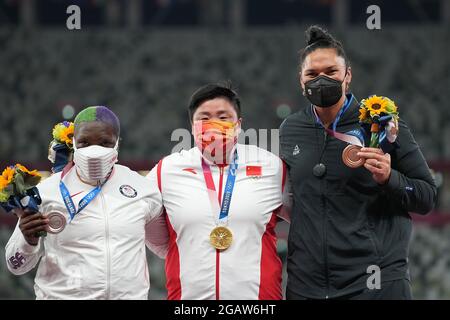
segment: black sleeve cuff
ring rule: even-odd
[[[389,192],[399,193],[402,189],[401,178],[400,174],[401,175],[397,170],[391,169],[391,174],[387,183],[381,186],[382,190]]]

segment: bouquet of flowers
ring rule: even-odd
[[[360,112],[359,121],[367,136],[370,136],[370,143],[369,147],[376,148],[381,148],[384,152],[388,152],[395,144],[398,133],[398,121],[399,117],[398,113],[398,109],[394,101],[386,97],[373,95],[368,98],[361,101],[359,112]]]
[[[42,201],[36,186],[41,180],[41,176],[36,169],[31,171],[21,164],[17,164],[14,166],[9,166],[5,168],[0,176],[0,205],[6,212],[10,212],[15,209],[19,208],[23,210],[28,209],[33,212],[38,212],[38,205],[40,205]],[[47,232],[41,232],[36,235],[39,236],[45,236]]]
[[[53,140],[50,142],[48,159],[50,160],[53,165],[52,168],[52,172],[55,173],[61,171],[65,167],[68,162],[72,160],[73,152],[73,145],[74,123],[66,121],[59,123],[55,125],[52,132]]]
[[[41,180],[41,175],[35,170],[31,171],[21,164],[17,164],[14,166],[9,166],[5,169],[3,171],[0,177],[0,204],[6,212],[9,212],[16,208],[26,209],[27,208],[33,211],[38,211],[38,205],[42,202],[36,186]]]

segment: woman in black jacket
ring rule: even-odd
[[[312,104],[287,118],[280,127],[281,154],[288,167],[294,200],[288,244],[288,274],[287,299],[323,299],[334,298],[357,299],[411,299],[411,292],[408,265],[408,254],[412,225],[409,212],[425,214],[433,208],[436,196],[436,187],[427,164],[406,123],[400,119],[397,140],[399,147],[385,154],[381,149],[363,148],[358,155],[366,161],[360,168],[349,168],[343,163],[342,153],[347,144],[329,134],[326,129],[344,133],[360,128],[359,119],[359,104],[349,90],[352,74],[348,59],[341,43],[320,27],[312,26],[307,31],[307,45],[302,51],[300,65],[300,81],[304,95]]]

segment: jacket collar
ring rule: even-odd
[[[337,125],[337,129],[338,128],[343,125],[347,125],[348,124],[353,123],[358,119],[359,109],[359,103],[356,98],[352,93],[349,93],[346,95],[347,99],[351,99],[351,101],[350,105],[346,111],[342,114],[340,119]],[[312,123],[316,124],[316,117],[311,107],[307,107],[305,111],[308,117],[311,118]]]

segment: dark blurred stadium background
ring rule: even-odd
[[[439,187],[439,200],[435,211],[424,217],[413,215],[415,226],[410,256],[414,295],[418,299],[450,299],[450,114],[450,0],[399,0],[393,1],[337,0],[46,0],[0,0],[0,167],[17,162],[45,171],[51,166],[46,159],[51,130],[54,124],[64,119],[70,120],[82,108],[89,105],[108,105],[119,115],[123,129],[120,161],[136,170],[149,170],[156,161],[171,151],[177,141],[171,141],[171,133],[178,128],[188,128],[186,105],[191,94],[199,85],[229,78],[240,93],[243,102],[244,128],[278,128],[283,118],[307,105],[299,89],[297,70],[297,51],[304,46],[303,32],[309,24],[320,24],[330,29],[343,42],[352,63],[353,73],[352,90],[359,99],[374,94],[389,96],[400,106],[400,116],[407,121],[433,170]],[[11,276],[5,266],[4,247],[16,222],[15,218],[0,211],[0,299],[33,299],[33,273],[19,277]],[[152,287],[150,298],[165,299],[163,261],[149,254]],[[76,3],[81,9],[81,30],[70,31],[66,27],[66,7]],[[381,10],[381,30],[367,30],[367,6],[377,4]],[[279,231],[279,253],[285,261],[287,226],[282,224]]]

